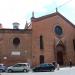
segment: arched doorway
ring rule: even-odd
[[[59,65],[63,65],[63,52],[62,51],[58,51],[57,54],[57,62]]]
[[[44,63],[44,55],[40,55],[40,64]]]
[[[58,42],[56,46],[56,53],[57,59],[57,63],[59,63],[59,65],[63,65],[64,63],[64,58],[63,60],[65,49],[65,47],[62,41],[61,40],[59,41]]]

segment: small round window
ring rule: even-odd
[[[55,29],[55,33],[58,35],[62,35],[63,32],[61,27],[60,26],[56,26]]]
[[[14,38],[13,40],[13,44],[16,45],[16,46],[20,44],[20,39],[18,38]]]

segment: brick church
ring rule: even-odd
[[[5,29],[1,27],[1,23],[0,26],[0,63],[3,63],[7,65],[11,65],[19,62],[28,62],[32,64],[32,66],[33,66],[43,63],[50,63],[54,61],[55,61],[61,65],[68,65],[70,59],[71,59],[73,64],[75,64],[75,25],[73,24],[61,14],[57,11],[57,12],[51,14],[36,18],[34,16],[34,12],[32,15],[31,20],[31,24],[26,23],[25,28],[26,29],[18,29],[18,23],[14,23],[13,29]]]

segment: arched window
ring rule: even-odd
[[[17,46],[20,44],[20,39],[16,37],[16,38],[13,39],[13,43],[16,47]]]
[[[43,46],[43,36],[41,34],[40,39],[40,49],[41,49],[45,48]]]
[[[63,31],[61,27],[60,26],[56,26],[55,29],[56,36],[57,35],[62,35]]]

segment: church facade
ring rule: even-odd
[[[26,28],[24,29],[2,29],[1,27],[0,32],[0,63],[3,63],[7,65],[11,65],[19,62],[27,62],[31,64],[33,66],[35,66],[42,63],[50,63],[54,61],[55,61],[61,65],[68,65],[70,60],[71,60],[74,65],[75,63],[75,28],[74,24],[71,23],[71,22],[58,12],[57,12],[47,15],[37,18],[34,17],[34,14],[31,19],[31,24],[28,26],[26,23]]]

